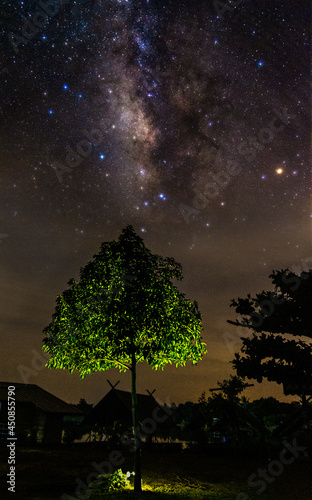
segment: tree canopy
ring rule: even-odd
[[[312,271],[302,272],[299,276],[287,269],[273,272],[270,277],[275,287],[273,291],[263,291],[252,298],[249,293],[245,299],[239,298],[232,301],[231,305],[242,318],[241,322],[227,320],[232,324],[242,326],[252,330],[252,337],[241,337],[243,344],[240,353],[236,353],[233,364],[239,376],[254,379],[260,382],[265,378],[269,381],[286,384],[295,383],[298,389],[297,395],[302,395],[312,383],[312,345],[310,340],[312,335]]]
[[[126,226],[117,241],[103,243],[99,254],[95,255],[93,260],[80,270],[80,280],[71,279],[67,290],[57,297],[57,304],[52,322],[45,328],[44,351],[52,355],[47,364],[51,368],[67,369],[71,372],[78,370],[82,378],[93,372],[114,367],[122,371],[131,369],[134,355],[136,364],[144,360],[155,369],[162,369],[168,363],[173,363],[177,366],[183,366],[189,361],[194,364],[201,359],[206,351],[200,335],[202,329],[200,312],[196,301],[192,302],[172,283],[172,279],[182,280],[182,267],[172,258],[164,258],[149,251],[131,226]]]

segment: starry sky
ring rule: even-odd
[[[184,280],[179,286],[189,299],[197,300],[203,317],[203,337],[209,352],[198,366],[154,372],[142,363],[138,371],[138,392],[155,389],[161,401],[173,402],[196,401],[202,392],[234,373],[230,361],[240,346],[239,331],[225,321],[236,317],[229,305],[232,298],[271,288],[270,272],[287,267],[299,272],[311,266],[310,137],[310,2],[303,0],[230,0],[222,2],[189,0],[119,0],[1,1],[1,86],[0,159],[1,171],[0,280],[1,380],[34,383],[73,404],[82,397],[95,404],[108,391],[107,377],[125,390],[130,389],[130,377],[115,370],[94,374],[81,381],[77,374],[43,368],[42,329],[50,323],[57,295],[65,290],[68,282],[99,251],[101,242],[117,239],[122,229],[130,223],[152,252],[175,258],[183,267]],[[257,384],[245,392],[251,399],[271,395],[287,401],[277,384]]]

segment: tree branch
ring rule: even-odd
[[[131,371],[131,367],[119,361],[115,360],[111,360],[107,358],[102,358],[98,359],[93,359],[89,360],[85,363],[80,364],[83,365],[84,365],[88,364],[93,361],[102,361],[100,360],[106,361],[110,363],[115,363]]]
[[[252,327],[253,326],[243,323],[239,323],[237,320],[236,322],[229,320],[227,320],[228,323],[236,326],[240,326],[251,329]]]
[[[137,364],[143,359],[144,359],[145,356],[143,355],[141,356],[136,360],[136,364]]]

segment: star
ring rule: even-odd
[[[273,268],[294,263],[307,256],[310,215],[307,117],[309,88],[306,61],[309,28],[307,19],[285,2],[263,2],[259,10],[252,3],[240,1],[206,2],[175,2],[116,0],[109,2],[90,2],[90,9],[77,7],[88,2],[72,1],[73,8],[54,9],[48,0],[40,1],[51,21],[39,32],[46,15],[28,11],[25,0],[2,0],[9,23],[2,28],[5,39],[2,94],[2,137],[0,152],[6,195],[1,233],[10,235],[1,243],[4,277],[0,284],[1,295],[6,284],[25,304],[25,332],[30,348],[37,345],[40,320],[30,318],[32,309],[26,306],[29,285],[36,292],[36,268],[41,266],[52,279],[57,290],[67,277],[64,262],[72,252],[76,262],[83,262],[86,254],[96,250],[97,241],[113,241],[128,223],[147,241],[149,249],[165,256],[171,241],[169,255],[181,262],[188,276],[191,295],[202,302],[204,335],[217,335],[228,316],[228,303],[238,283],[242,294],[249,291],[248,276],[255,275],[255,282],[261,285]],[[30,302],[39,301],[44,310],[51,309],[49,294],[34,293]],[[13,305],[9,330],[19,335]],[[227,278],[223,287],[217,286],[221,268]],[[26,355],[16,346],[18,359],[27,364]],[[202,391],[190,381],[191,395]],[[23,262],[17,261],[20,248],[26,251]],[[29,27],[23,26],[26,10]],[[211,285],[203,290],[203,284],[210,281]],[[225,377],[220,368],[219,381]],[[75,261],[70,268],[75,272]]]

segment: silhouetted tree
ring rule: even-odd
[[[99,254],[80,271],[80,281],[73,279],[68,282],[70,288],[57,297],[57,304],[52,322],[45,328],[44,351],[52,355],[47,364],[49,368],[68,369],[71,373],[78,369],[81,379],[92,372],[108,370],[113,367],[123,371],[131,371],[132,414],[133,418],[133,434],[135,454],[135,491],[141,491],[140,447],[136,389],[136,367],[139,362],[145,361],[155,369],[163,369],[167,363],[183,366],[189,361],[194,364],[201,360],[206,350],[200,335],[202,329],[200,312],[196,301],[192,302],[172,283],[172,279],[182,280],[182,267],[172,258],[164,258],[151,252],[145,246],[143,241],[135,232],[132,226],[127,226],[122,232],[117,241],[103,243]]]
[[[80,410],[82,411],[84,415],[88,415],[90,413],[93,408],[93,404],[91,402],[90,404],[86,402],[87,401],[83,398],[82,397],[79,401],[79,403],[74,405],[75,406]]]
[[[271,435],[280,428],[281,425],[285,420],[288,416],[293,414],[295,409],[299,406],[299,403],[287,403],[279,401],[273,397],[266,398],[261,398],[247,403],[247,410],[260,420],[266,428],[267,428]]]
[[[172,429],[172,437],[182,440],[202,445],[205,444],[206,438],[205,428],[206,422],[206,414],[204,414],[202,405],[188,401],[188,402],[178,405],[172,415],[172,419],[174,426]]]
[[[88,404],[85,399],[81,398],[78,404],[71,405],[79,409],[83,413],[80,420],[75,419],[75,420],[69,417],[65,417],[65,420],[63,426],[64,433],[63,438],[63,442],[67,444],[72,444],[76,440],[82,439],[83,435],[88,434],[88,428],[83,422],[83,418],[93,409],[93,404]]]
[[[263,291],[252,298],[249,293],[245,299],[232,300],[231,306],[235,308],[236,312],[243,317],[241,322],[228,320],[229,323],[252,329],[252,337],[241,337],[243,344],[240,353],[236,353],[233,364],[239,376],[255,379],[261,383],[264,377],[269,381],[273,381],[284,384],[284,390],[292,386],[292,393],[300,396],[304,410],[306,406],[306,394],[312,389],[312,342],[303,338],[312,338],[312,269],[299,275],[287,270],[273,271],[270,277],[275,287],[273,291]]]
[[[237,376],[232,376],[231,374],[230,379],[216,383],[219,387],[215,389],[212,389],[213,395],[208,397],[206,401],[208,407],[213,417],[219,419],[214,429],[223,432],[229,439],[230,435],[234,441],[238,442],[240,435],[240,429],[241,425],[240,417],[239,406],[245,399],[240,397],[240,395],[248,384],[245,383],[243,379]],[[204,396],[203,394],[200,401],[203,401]]]

